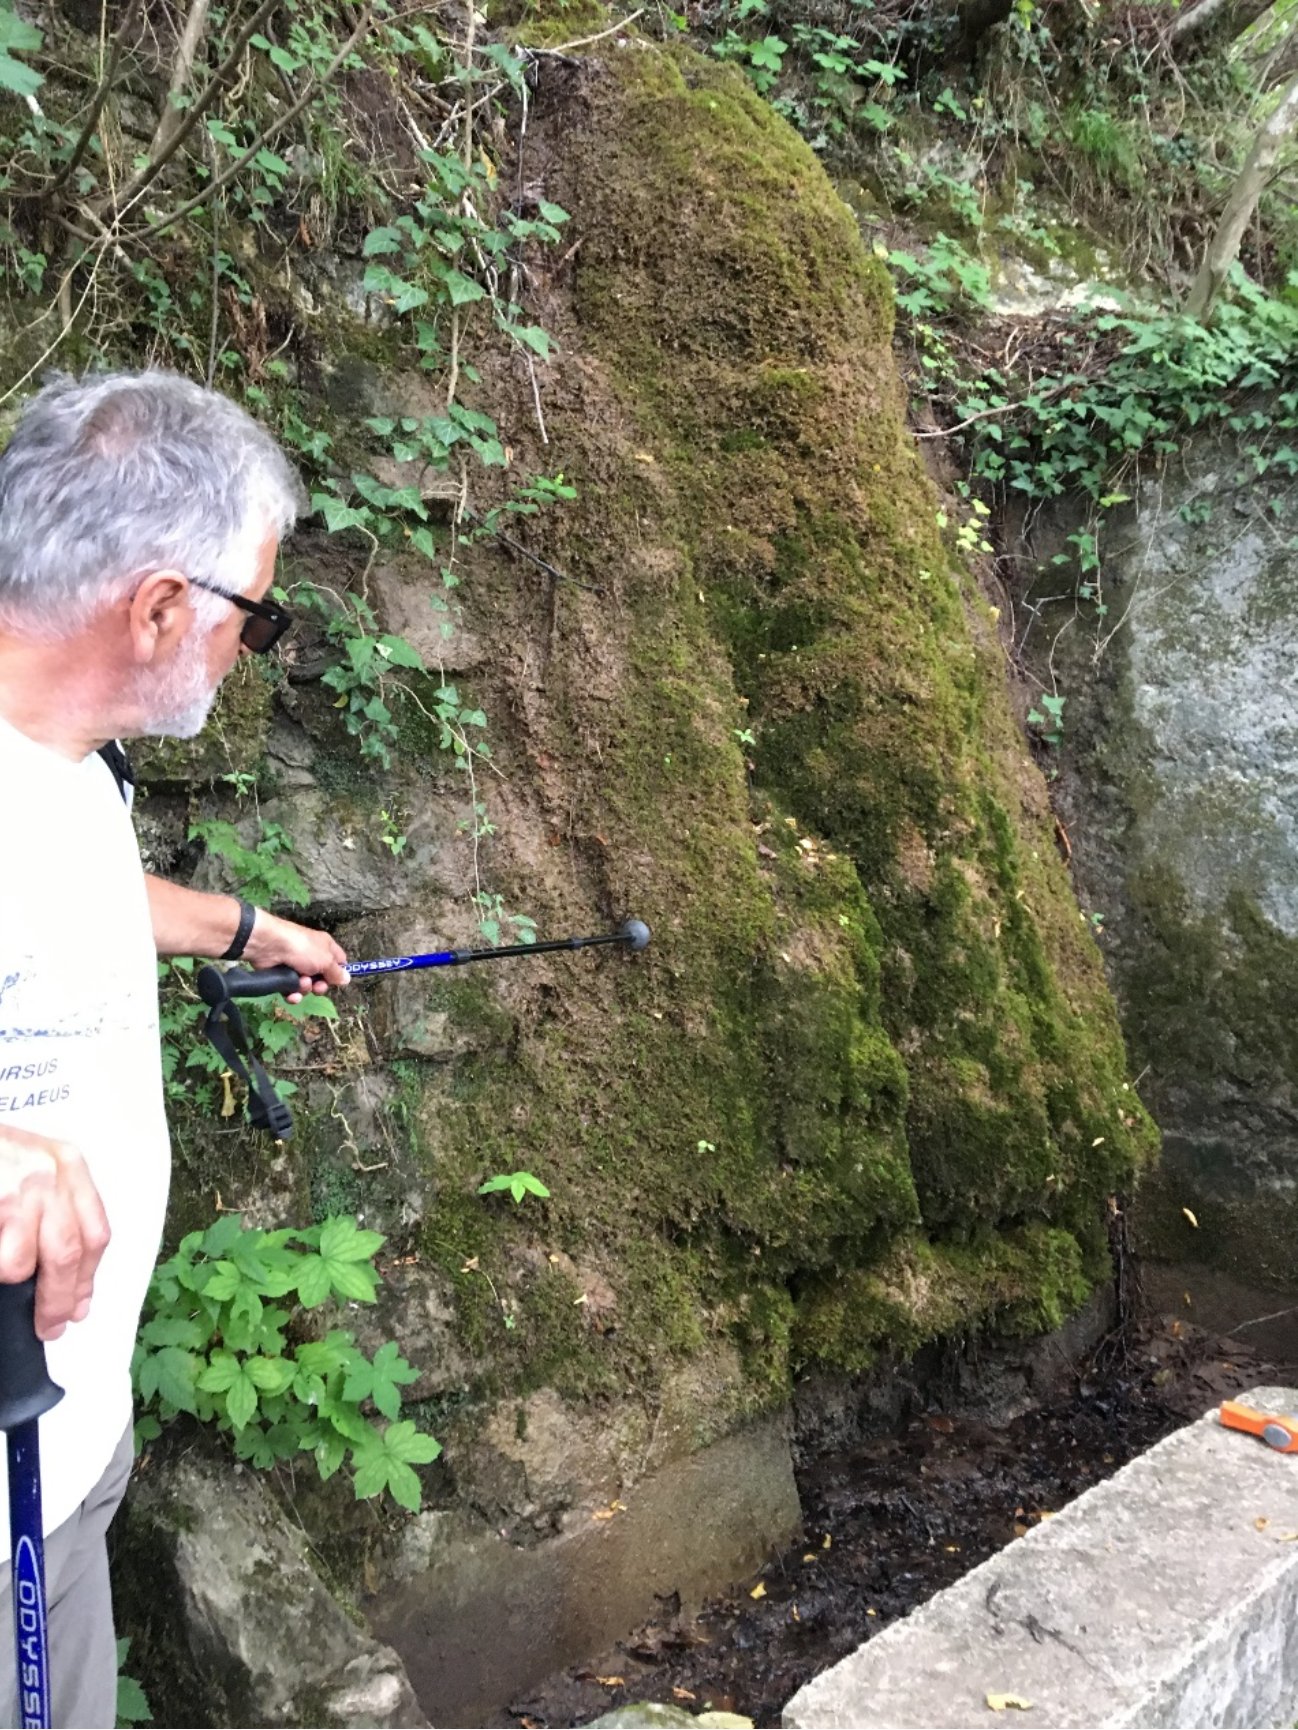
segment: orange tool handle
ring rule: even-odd
[[[1224,1426],[1258,1436],[1274,1449],[1284,1453],[1298,1452],[1298,1420],[1273,1416],[1234,1401],[1224,1401],[1220,1409],[1220,1421]]]

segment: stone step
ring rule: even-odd
[[[1222,1427],[1215,1410],[1178,1431],[802,1688],[783,1710],[786,1730],[898,1730],[1012,1724],[1014,1730],[1079,1726],[1292,1726],[1298,1719],[1298,1455],[1281,1455],[1254,1438]],[[1298,1389],[1266,1387],[1241,1396],[1243,1402],[1274,1414],[1298,1412]],[[988,1699],[1005,1696],[1026,1703],[993,1709]]]

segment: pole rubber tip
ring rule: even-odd
[[[651,936],[650,929],[644,922],[637,919],[629,919],[621,925],[620,934],[632,951],[642,951],[649,945]]]

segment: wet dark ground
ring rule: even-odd
[[[741,1713],[763,1726],[778,1725],[781,1708],[802,1684],[1168,1434],[1227,1396],[1264,1383],[1296,1385],[1298,1340],[1288,1362],[1255,1354],[1241,1340],[1208,1335],[1174,1320],[1146,1324],[1122,1342],[1108,1341],[1078,1373],[1067,1396],[1000,1429],[931,1411],[889,1438],[814,1463],[799,1474],[806,1538],[697,1615],[682,1615],[678,1603],[665,1601],[661,1617],[591,1661],[552,1677],[537,1691],[511,1703],[511,1723],[534,1727],[580,1725],[618,1705],[643,1700]]]

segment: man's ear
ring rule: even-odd
[[[159,658],[165,659],[177,648],[193,624],[193,616],[186,578],[177,571],[165,569],[148,574],[142,581],[129,602],[128,622],[133,661],[144,666]]]

